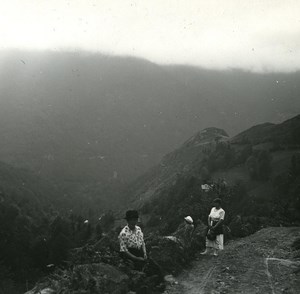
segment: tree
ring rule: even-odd
[[[297,177],[300,173],[300,156],[295,154],[294,154],[291,159],[291,162],[289,170],[291,176],[293,177]]]
[[[236,160],[236,164],[241,164],[245,163],[247,159],[251,156],[253,151],[252,146],[251,144],[247,144],[249,145],[245,145],[247,146],[241,150],[241,151],[237,156]]]
[[[272,158],[270,152],[266,150],[262,150],[258,155],[258,175],[259,179],[265,181],[269,179],[271,172],[271,162]]]
[[[99,240],[102,236],[103,234],[103,231],[101,225],[98,223],[96,226],[96,236]]]
[[[207,183],[211,178],[211,176],[207,167],[205,166],[204,165],[201,169],[200,174],[201,178],[204,183]]]
[[[257,172],[258,168],[257,166],[258,166],[256,157],[253,155],[251,155],[247,160],[246,162],[246,166],[251,179],[256,180],[258,176]]]
[[[115,218],[112,211],[108,211],[108,212],[104,214],[101,218],[100,223],[101,226],[104,231],[108,231],[114,224],[115,220]]]
[[[272,158],[270,152],[266,150],[262,150],[256,152],[247,159],[246,164],[247,169],[251,178],[251,179],[256,180],[265,181],[269,179],[271,172],[271,162]]]

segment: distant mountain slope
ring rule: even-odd
[[[193,169],[197,168],[201,168],[201,161],[205,158],[207,150],[214,149],[217,143],[218,142],[227,141],[229,138],[226,132],[221,129],[211,127],[200,131],[184,143],[181,147],[170,153],[164,156],[160,164],[153,168],[135,181],[130,187],[128,193],[132,197],[133,201],[137,201],[143,203],[159,193],[161,189],[163,189],[173,184],[179,175],[192,172]]]
[[[72,195],[66,198],[63,192],[50,182],[41,178],[30,171],[13,167],[5,163],[0,162],[0,256],[1,261],[0,270],[0,293],[24,293],[27,288],[39,278],[49,271],[48,264],[57,265],[62,263],[66,260],[68,248],[82,246],[96,229],[92,224],[92,218],[98,220],[102,206],[97,206],[89,198],[79,199]],[[86,227],[84,221],[87,216],[90,222]]]
[[[85,191],[90,187],[76,187],[79,192],[69,195],[65,194],[65,191],[61,190],[56,184],[28,170],[14,167],[6,163],[0,162],[0,203],[15,207],[24,215],[39,219],[46,213],[54,214],[61,213],[61,215],[68,215],[72,211],[86,216],[91,209],[96,213],[103,213],[104,210],[109,208],[111,203],[116,201],[112,196],[111,199],[106,199],[101,195],[105,194],[107,187],[105,186],[100,190],[97,186],[93,187],[93,190],[88,193]],[[90,195],[96,196],[91,199]],[[98,193],[94,191],[98,189]]]
[[[27,170],[13,167],[0,161],[0,202],[5,205],[11,205],[16,208],[18,208],[23,215],[33,217],[38,215],[39,219],[46,211],[56,211],[60,209],[64,210],[66,206],[62,205],[62,196],[55,186],[49,182],[44,180]]]
[[[277,194],[279,190],[292,185],[291,190],[286,190],[283,201],[288,201],[289,193],[295,195],[300,173],[300,148],[299,135],[300,117],[299,115],[280,124],[264,124],[253,127],[231,138],[221,129],[211,128],[199,132],[175,151],[165,156],[161,163],[137,180],[127,192],[133,199],[131,204],[140,208],[157,199],[163,198],[167,195],[171,197],[177,193],[176,189],[182,190],[185,185],[187,190],[194,185],[197,192],[193,190],[193,194],[202,194],[200,185],[206,183],[215,185],[220,188],[219,185],[222,181],[231,187],[242,185],[244,190],[239,193],[248,193],[256,203],[264,203],[262,207],[269,201],[271,197]],[[290,178],[291,169],[295,170],[293,184]],[[254,204],[252,208],[248,206],[249,212],[258,209]],[[234,199],[231,204],[236,208],[239,204]],[[194,184],[187,184],[191,179],[195,179]],[[215,190],[213,194],[217,197],[219,192]],[[178,207],[185,204],[177,203]]]
[[[113,57],[94,54],[79,53],[29,52],[16,51],[0,53],[0,132],[2,139],[0,150],[0,160],[17,166],[29,168],[43,176],[49,177],[70,186],[74,183],[85,185],[91,183],[103,184],[130,181],[160,161],[163,155],[177,148],[183,140],[199,130],[212,125],[226,129],[230,134],[234,134],[254,124],[261,123],[266,120],[276,123],[300,113],[299,91],[300,73],[282,74],[255,74],[236,71],[220,72],[180,66],[160,66],[141,59]]]
[[[253,144],[263,143],[268,142],[276,144],[281,144],[285,145],[290,144],[300,144],[300,115],[287,120],[280,124],[275,124],[267,123],[260,125],[255,126],[241,133],[234,137],[231,141],[233,143],[241,143],[247,141]]]

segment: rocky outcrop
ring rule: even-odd
[[[127,275],[115,267],[108,264],[100,263],[96,264],[75,265],[72,270],[66,270],[58,272],[48,279],[48,285],[47,287],[42,283],[30,291],[24,294],[33,294],[40,293],[47,294],[62,293],[69,294],[107,293],[118,294],[127,293],[129,290],[130,279]]]
[[[78,266],[73,269],[74,281],[71,281],[73,287],[82,288],[86,288],[91,291],[95,291],[95,293],[105,293],[105,292],[117,294],[121,293],[125,293],[129,288],[129,277],[115,267],[108,264],[100,263],[99,264],[81,265]],[[78,287],[76,284],[77,281]]]
[[[35,293],[42,294],[55,294],[55,290],[54,290],[50,288],[38,289],[38,287],[35,288],[25,293],[26,294],[37,294]]]
[[[184,249],[180,242],[176,242],[176,238],[172,239],[161,237],[156,238],[158,239],[152,240],[150,256],[160,267],[162,270],[164,275],[171,274],[175,274],[179,273],[182,269],[188,262],[188,254]]]
[[[148,246],[150,249],[150,255],[153,260],[160,266],[165,276],[171,274],[175,275],[179,273],[193,258],[195,252],[203,249],[205,244],[206,227],[203,223],[199,223],[196,227],[192,232],[187,232],[184,226],[180,225],[174,234],[170,236],[161,236],[153,238],[149,241]]]
[[[164,289],[166,281],[164,281],[163,276],[178,274],[191,260],[195,252],[202,249],[204,244],[206,226],[201,223],[196,226],[196,229],[189,234],[184,230],[182,224],[178,229],[170,238],[163,236],[151,235],[147,238],[146,245],[148,252],[149,260],[144,266],[142,271],[135,270],[133,266],[123,261],[118,252],[118,242],[116,232],[113,232],[92,245],[87,245],[80,248],[73,249],[70,253],[68,269],[62,270],[58,269],[44,281],[40,283],[31,291],[25,294],[34,294],[42,290],[44,294],[61,293],[71,293],[75,294],[94,293],[126,293],[129,291],[134,291],[138,293],[156,293],[160,292]]]

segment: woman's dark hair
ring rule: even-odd
[[[222,202],[223,201],[219,198],[217,198],[213,200],[213,203],[218,203],[220,206]]]
[[[127,220],[138,219],[139,217],[138,211],[134,210],[129,210],[125,212],[127,213],[126,214],[125,219]]]

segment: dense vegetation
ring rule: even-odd
[[[223,200],[223,207],[226,212],[226,238],[242,237],[252,233],[264,226],[287,226],[300,224],[300,158],[298,141],[293,139],[297,133],[293,132],[287,144],[281,140],[263,142],[246,135],[231,141],[215,128],[213,134],[221,137],[213,138],[213,144],[200,145],[202,139],[208,141],[210,134],[202,133],[186,143],[182,148],[167,156],[163,164],[164,173],[159,173],[164,183],[160,184],[151,177],[150,182],[159,186],[153,197],[140,206],[145,234],[148,238],[147,242],[155,247],[160,246],[165,247],[164,256],[157,255],[157,259],[167,268],[172,264],[176,268],[182,268],[183,262],[189,261],[189,256],[182,256],[182,251],[176,249],[178,254],[176,258],[168,253],[174,244],[165,242],[160,236],[173,234],[185,215],[191,215],[195,221],[196,229],[202,230],[214,198],[219,197]],[[92,269],[86,265],[93,262],[108,264],[118,267],[121,261],[117,253],[116,237],[119,229],[117,224],[114,228],[115,212],[102,213],[100,205],[93,208],[83,201],[79,209],[72,209],[72,198],[67,200],[57,188],[26,171],[13,168],[5,164],[0,165],[0,292],[18,293],[32,286],[37,279],[55,270],[56,276],[60,266],[65,275],[66,280],[56,279],[49,282],[60,281],[62,289],[67,289],[73,282],[74,274],[78,275],[75,280],[87,290],[91,279],[95,282]],[[198,250],[203,247],[203,239],[197,237],[193,245]],[[86,281],[78,276],[84,268],[87,272]],[[177,172],[175,178],[167,173]],[[153,169],[150,174],[154,176],[157,169]],[[148,180],[146,174],[143,179],[144,183]],[[165,167],[170,163],[175,163],[170,167]]]
[[[0,293],[19,293],[34,283],[36,279],[51,271],[53,267],[64,265],[68,258],[69,249],[84,245],[88,240],[101,238],[103,231],[109,229],[114,219],[112,213],[100,214],[101,207],[94,209],[82,207],[81,214],[70,209],[71,205],[69,201],[65,201],[54,187],[49,183],[44,181],[27,171],[13,168],[6,164],[0,163]]]
[[[300,225],[300,219],[300,155],[296,150],[292,156],[286,157],[288,169],[280,169],[272,163],[272,158],[279,155],[269,150],[255,150],[250,143],[238,149],[225,142],[219,142],[214,151],[205,151],[206,155],[199,166],[195,167],[187,173],[178,174],[176,180],[171,186],[161,190],[155,198],[145,203],[142,207],[142,212],[150,215],[147,227],[158,228],[161,234],[168,234],[174,231],[184,216],[190,215],[196,220],[206,223],[213,198],[220,197],[223,201],[223,207],[226,212],[226,224],[229,228],[232,236],[244,236],[255,231],[263,226],[272,225]],[[246,179],[245,181],[238,179],[229,184],[222,178],[214,177],[220,169],[225,175],[235,168],[240,168]],[[252,193],[253,188],[265,189],[264,192]],[[210,188],[208,191],[202,189],[202,184],[208,184]]]

